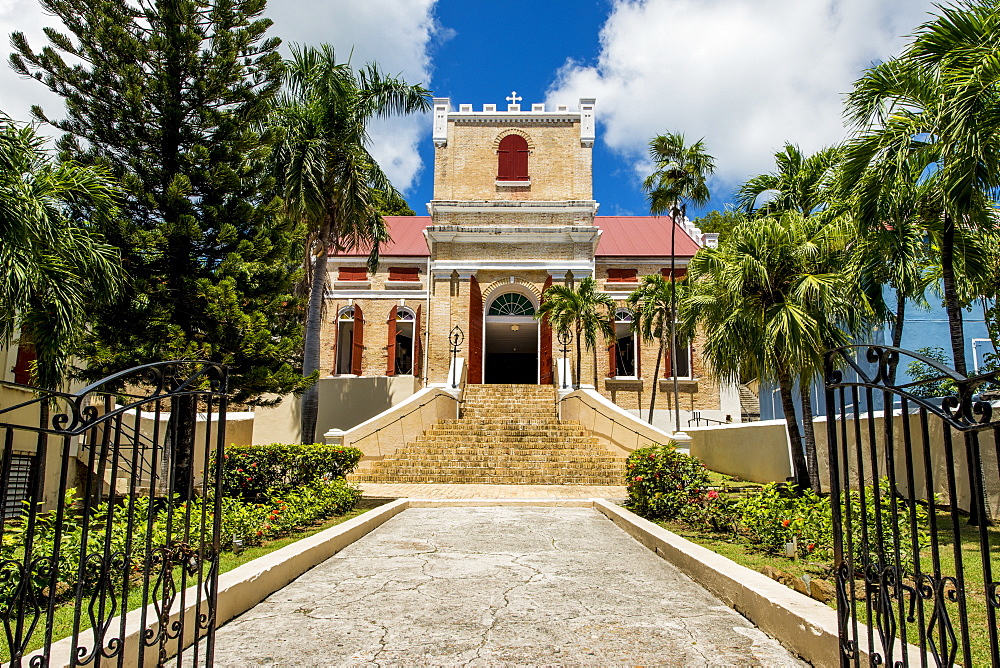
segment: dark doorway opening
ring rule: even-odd
[[[537,384],[537,353],[487,353],[485,357],[485,383],[508,384]]]

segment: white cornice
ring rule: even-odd
[[[569,214],[577,213],[596,217],[600,204],[594,200],[539,201],[483,200],[433,200],[427,203],[427,208],[429,215],[433,216],[444,213],[494,213],[504,215],[519,213],[546,213]]]
[[[334,289],[325,291],[325,299],[426,299],[428,295],[428,290],[338,290]]]
[[[494,262],[478,260],[470,261],[446,260],[431,262],[431,272],[436,274],[449,273],[457,270],[460,274],[480,270],[499,270],[515,272],[521,270],[537,270],[553,272],[578,271],[593,272],[593,263],[587,260],[571,261],[519,260],[499,260]]]
[[[500,123],[506,124],[511,122],[540,124],[547,123],[566,123],[581,122],[582,114],[578,112],[534,112],[526,110],[518,111],[458,112],[448,113],[448,120],[456,123],[473,124]]]
[[[448,242],[475,243],[481,244],[496,243],[557,243],[561,242],[584,243],[595,243],[602,233],[601,229],[591,226],[530,227],[520,226],[486,225],[482,226],[433,226],[426,229],[429,247],[435,243]]]

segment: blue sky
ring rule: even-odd
[[[772,170],[774,153],[788,140],[811,152],[844,138],[841,110],[843,95],[867,65],[899,52],[907,34],[928,17],[932,0],[491,0],[270,0],[266,12],[276,22],[272,31],[287,43],[332,43],[344,57],[353,52],[353,62],[378,61],[384,69],[425,85],[457,104],[505,103],[504,98],[516,89],[525,104],[540,102],[575,104],[579,97],[597,97],[598,137],[594,155],[594,192],[604,214],[645,214],[648,209],[638,184],[650,168],[645,158],[645,145],[657,132],[683,132],[690,140],[704,137],[709,150],[717,159],[718,173],[710,183],[714,198],[709,208],[723,208],[736,185],[755,174]],[[372,151],[418,214],[432,195],[432,157],[429,117],[414,117],[383,122],[372,128]],[[17,119],[27,120],[30,103],[40,103],[56,117],[60,101],[39,85],[0,66],[0,109]],[[0,0],[0,34],[22,29],[34,45],[42,45],[41,27],[53,24],[34,0]]]

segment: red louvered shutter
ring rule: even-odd
[[[421,377],[422,363],[422,348],[421,343],[422,339],[421,324],[421,317],[422,305],[418,305],[416,312],[413,331],[413,376],[418,379]]]
[[[389,267],[389,281],[419,281],[419,270],[415,267]]]
[[[483,303],[480,286],[476,277],[471,276],[470,283],[469,331],[467,335],[468,345],[468,352],[467,356],[468,372],[467,383],[472,384],[482,384],[483,380]]]
[[[364,322],[362,308],[356,304],[354,306],[354,318],[353,341],[351,373],[358,376],[362,376],[362,364],[364,345]]]
[[[365,267],[339,267],[338,277],[338,281],[363,281],[367,280],[367,271]]]
[[[637,282],[637,269],[623,268],[608,268],[608,282],[626,282],[628,283]]]
[[[389,317],[387,325],[388,334],[387,355],[387,376],[394,376],[396,373],[395,361],[396,357],[397,313],[397,306],[394,305],[389,312]]]
[[[498,147],[498,171],[497,180],[506,181],[528,181],[528,158],[529,152],[527,141],[519,135],[511,134],[502,139]]]
[[[332,339],[334,348],[333,355],[333,367],[330,373],[334,375],[338,374],[340,349],[339,342],[339,316],[334,319],[333,332],[333,339]]]
[[[37,356],[33,345],[25,341],[21,341],[18,346],[18,349],[15,366],[12,370],[14,375],[14,382],[19,384],[26,385],[30,384],[31,378],[30,370],[32,363],[36,361]]]
[[[635,348],[635,370],[636,378],[642,379],[641,369],[642,351],[642,344],[641,337],[636,332],[634,327],[632,331],[633,340],[633,344]]]
[[[540,384],[547,385],[553,383],[553,368],[552,329],[547,318],[541,320],[540,329],[540,350],[539,359],[540,369],[539,378]],[[542,304],[545,300],[545,292],[553,285],[552,277],[548,276],[544,284],[542,294]]]

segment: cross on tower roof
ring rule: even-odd
[[[523,98],[518,96],[517,95],[516,91],[512,91],[511,95],[505,98],[507,100],[512,104],[516,104],[520,102]]]

